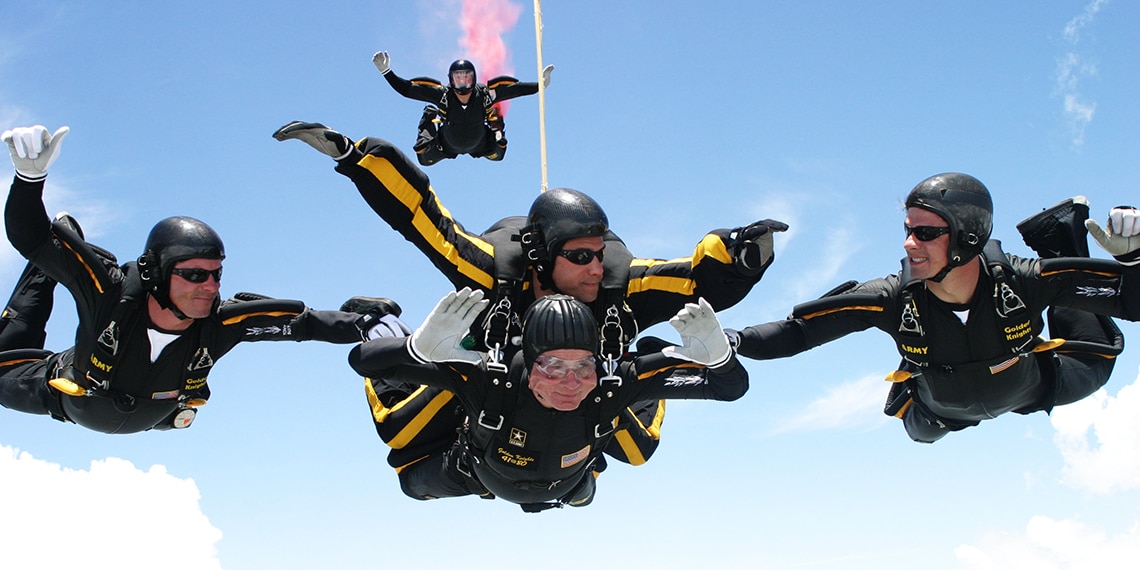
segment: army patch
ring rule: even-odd
[[[525,448],[525,444],[527,435],[526,432],[516,428],[511,428],[508,443],[517,447]]]

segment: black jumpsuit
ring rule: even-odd
[[[513,78],[505,76],[493,78],[490,83],[475,85],[466,104],[461,103],[453,90],[433,79],[427,78],[403,79],[390,70],[383,76],[396,92],[404,97],[432,104],[437,107],[443,119],[437,134],[441,156],[431,156],[432,148],[416,148],[420,163],[426,166],[445,158],[454,158],[460,154],[469,154],[474,157],[485,157],[501,160],[505,147],[505,139],[501,150],[492,129],[488,124],[488,118],[501,121],[496,110],[491,109],[494,103],[537,93],[539,84],[532,82],[520,82]]]
[[[36,414],[49,414],[99,432],[121,434],[166,427],[187,394],[204,400],[210,394],[205,380],[215,362],[240,342],[271,340],[318,340],[336,343],[358,342],[361,337],[354,321],[360,316],[354,313],[308,310],[300,301],[261,300],[224,302],[211,317],[196,320],[187,330],[167,333],[177,335],[152,363],[149,335],[154,326],[149,322],[145,295],[121,323],[110,391],[91,397],[65,395],[47,385],[55,377],[82,378],[92,364],[97,340],[109,323],[128,280],[138,279],[135,261],[119,266],[112,255],[77,238],[61,238],[45,213],[42,198],[43,183],[15,179],[4,211],[8,235],[13,246],[30,261],[25,275],[38,274],[31,282],[24,278],[8,305],[0,330],[0,405],[19,411]],[[52,279],[67,287],[76,301],[79,320],[75,347],[53,354],[43,350],[44,330],[51,311]]]
[[[949,433],[1010,411],[1029,413],[1082,399],[1106,383],[1114,363],[1113,356],[1066,350],[1067,346],[1029,354],[1044,330],[1042,312],[1051,307],[1065,307],[1133,321],[1140,317],[1140,267],[1123,265],[1113,261],[1081,258],[1027,259],[1006,255],[1026,309],[1024,318],[1014,322],[1000,318],[995,301],[995,283],[990,269],[982,270],[974,297],[968,307],[951,306],[931,294],[920,281],[908,279],[904,262],[904,273],[866,282],[842,294],[797,306],[789,319],[754,326],[740,331],[738,350],[743,357],[769,359],[797,354],[851,333],[874,327],[891,335],[904,358],[903,369],[913,374],[906,383],[915,404],[901,412],[908,433],[915,441],[932,442]],[[1114,325],[1072,330],[1052,330],[1052,336],[1100,344],[1113,344]],[[902,321],[904,290],[911,290],[924,335],[918,347]],[[1018,355],[1011,352],[1008,338],[1030,340],[1027,350]],[[964,323],[954,311],[969,310]]]
[[[673,399],[700,399],[732,401],[742,397],[748,388],[748,373],[734,357],[718,368],[708,368],[655,353],[627,358],[619,365],[620,386],[599,386],[592,391],[574,411],[559,411],[543,407],[527,387],[527,371],[521,355],[512,360],[510,374],[516,387],[511,397],[498,396],[504,400],[501,410],[502,423],[497,430],[486,429],[478,420],[481,411],[486,411],[492,385],[485,365],[418,364],[409,353],[406,339],[383,338],[365,343],[351,350],[348,362],[361,376],[380,375],[408,382],[426,384],[455,392],[466,410],[469,433],[441,458],[435,458],[429,469],[419,469],[414,479],[402,482],[407,494],[425,499],[487,493],[521,505],[560,502],[582,507],[592,499],[593,483],[592,466],[611,435],[614,412],[640,400]]]

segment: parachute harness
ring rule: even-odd
[[[624,336],[624,330],[621,323],[620,312],[616,305],[611,305],[607,307],[603,322],[600,328],[602,365],[606,374],[599,379],[599,385],[609,387],[620,387],[622,383],[622,378],[616,374],[619,359],[624,351],[624,346],[622,340]]]
[[[497,369],[501,367],[506,372],[506,366],[503,360],[505,346],[508,341],[512,311],[512,305],[509,295],[500,295],[498,301],[491,309],[485,320],[485,332],[484,343],[488,350],[489,361],[488,366]]]

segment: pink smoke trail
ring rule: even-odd
[[[460,24],[464,34],[459,40],[459,45],[466,50],[466,57],[476,65],[479,81],[484,83],[495,76],[513,74],[513,67],[510,61],[510,54],[502,38],[502,34],[513,28],[522,12],[522,7],[507,0],[463,0]],[[509,100],[496,104],[501,114],[505,117]]]

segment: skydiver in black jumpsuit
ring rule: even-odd
[[[1029,413],[1077,401],[1106,384],[1124,339],[1109,316],[1135,321],[1140,317],[1140,223],[1135,208],[1113,208],[1107,233],[1088,215],[1087,200],[1069,199],[1018,225],[1027,243],[1045,259],[1026,259],[1002,253],[994,241],[987,246],[992,226],[992,203],[986,186],[971,176],[951,173],[931,177],[914,188],[906,200],[906,257],[901,274],[869,281],[796,307],[789,319],[749,327],[737,333],[739,354],[759,360],[791,356],[857,331],[875,327],[892,336],[903,359],[900,370],[887,377],[894,382],[884,411],[903,420],[908,435],[917,442],[932,443],[947,434],[1008,412]],[[1086,228],[1118,261],[1088,259]],[[1041,339],[1047,309],[1051,342]]]
[[[299,301],[277,300],[245,293],[221,303],[218,294],[225,246],[211,227],[194,218],[174,217],[160,221],[149,234],[145,251],[138,261],[119,265],[112,254],[85,241],[77,223],[66,214],[50,220],[41,199],[48,166],[56,158],[67,127],[51,135],[41,125],[4,132],[17,171],[4,209],[8,240],[29,261],[0,317],[0,405],[21,412],[47,415],[104,433],[121,434],[147,430],[188,427],[210,394],[206,379],[216,361],[240,342],[271,340],[318,340],[336,343],[359,342],[362,334],[356,323],[363,315],[351,312],[309,310]],[[76,301],[79,319],[75,346],[57,354],[43,350],[55,284],[67,286]],[[398,313],[398,307],[387,299],[373,299],[372,304],[357,302],[361,312]]]
[[[501,76],[493,78],[486,84],[478,84],[475,67],[469,60],[461,59],[452,63],[448,73],[449,85],[445,88],[438,80],[428,77],[419,77],[408,80],[397,76],[390,68],[390,57],[386,51],[380,51],[373,55],[373,63],[396,92],[405,97],[429,103],[420,121],[417,140],[413,148],[421,166],[429,166],[443,159],[452,159],[463,153],[497,162],[504,158],[507,145],[502,114],[495,104],[510,99],[537,93],[539,86],[534,82],[519,82],[515,77]],[[549,86],[553,66],[547,66],[543,71],[543,88]]]

